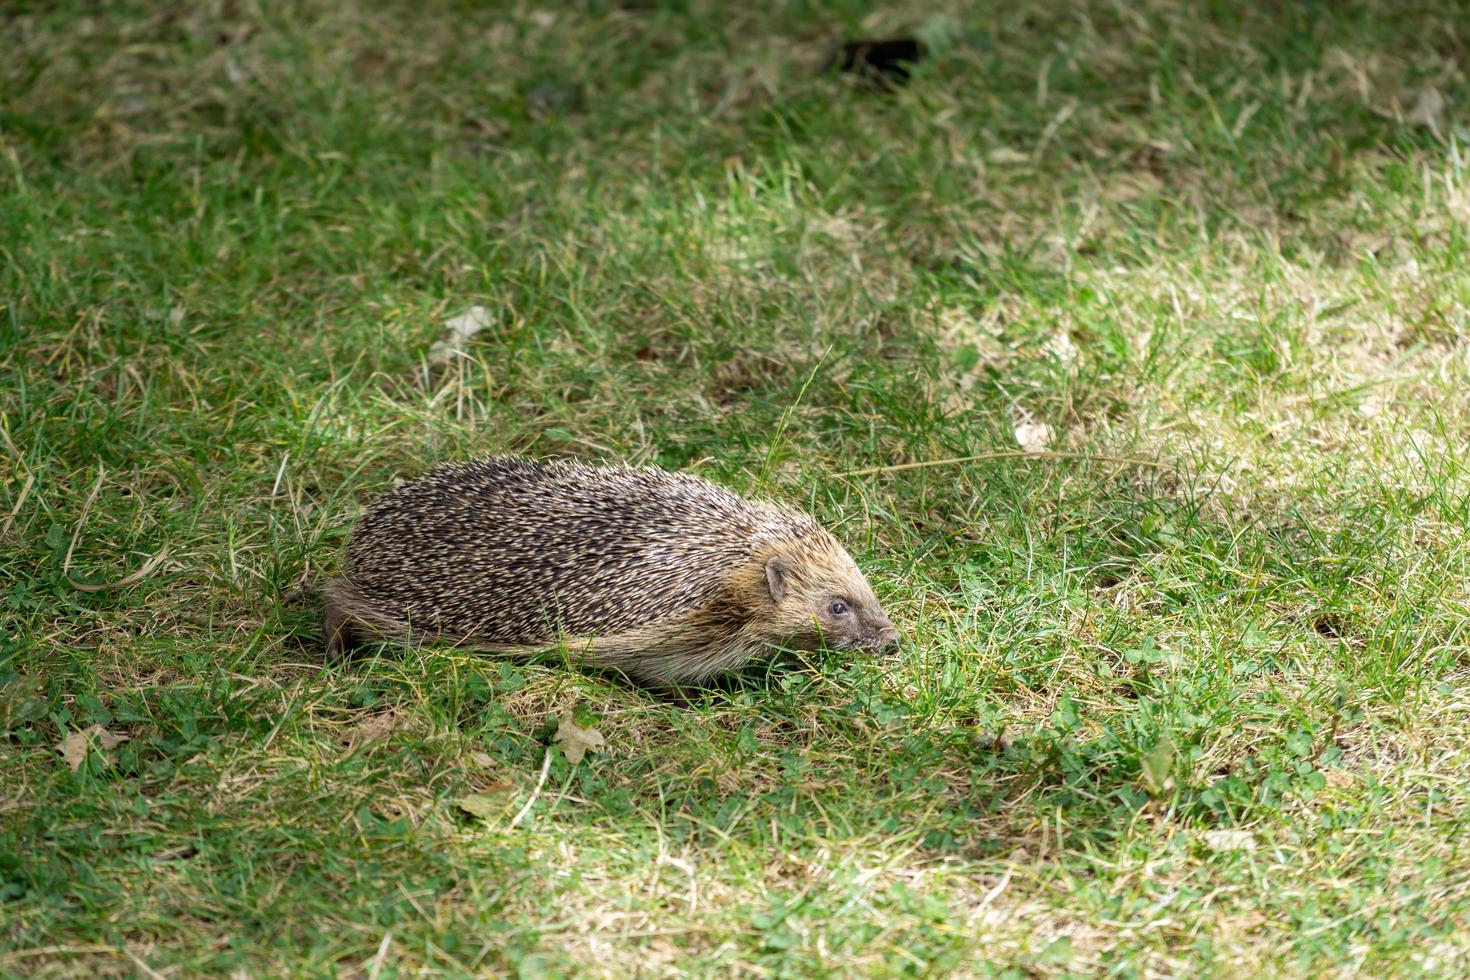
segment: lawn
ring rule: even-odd
[[[1451,975],[1470,971],[1470,250],[1470,10],[1457,0],[1258,3],[1104,0],[918,4],[643,2],[544,3],[18,3],[0,9],[0,709],[0,975],[414,975]],[[325,662],[319,591],[365,503],[438,462],[497,452],[661,464],[810,509],[849,545],[905,638],[891,657],[820,654],[673,699],[563,666],[433,648]],[[832,41],[918,30],[929,52],[901,87],[820,71]],[[553,738],[565,717],[598,731],[605,744],[574,763]],[[484,330],[445,348],[446,325],[480,306]]]

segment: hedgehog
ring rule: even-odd
[[[773,646],[877,652],[897,645],[898,634],[859,568],[841,544],[809,514],[776,503],[747,499],[701,477],[659,469],[498,457],[443,466],[390,492],[370,507],[348,539],[342,575],[327,584],[326,632],[328,651],[338,658],[363,640],[383,640],[413,645],[439,641],[476,650],[528,655],[563,645],[589,667],[612,670],[648,687],[696,686],[759,658]]]

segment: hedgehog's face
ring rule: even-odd
[[[799,648],[812,649],[824,644],[829,648],[877,651],[895,646],[900,636],[886,615],[863,575],[849,556],[834,543],[833,552],[815,557],[805,549],[797,556],[773,555],[765,562],[765,584],[769,599],[775,606],[775,628],[787,642]]]

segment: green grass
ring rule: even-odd
[[[1469,14],[1458,1],[1243,4],[1159,0],[920,6],[790,2],[743,14],[720,4],[285,4],[26,4],[0,16],[0,970],[0,974],[444,974],[1434,975],[1461,972],[1470,953],[1470,383],[1470,186],[1466,186]],[[676,703],[550,663],[507,663],[441,648],[324,667],[317,594],[365,501],[439,461],[504,451],[664,464],[811,508],[850,545],[906,639],[883,661],[828,656]],[[887,94],[816,73],[827,40],[919,26],[939,40],[909,87]],[[526,816],[560,714],[580,705],[608,745],[573,767],[558,750]],[[479,303],[494,321],[445,369],[425,361],[446,320]],[[92,724],[129,738],[69,768],[55,746]],[[1016,458],[1016,425],[1046,423],[1056,457]],[[1421,89],[1444,98],[1437,117],[1412,112]]]

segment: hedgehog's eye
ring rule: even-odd
[[[842,616],[848,613],[849,607],[845,601],[838,599],[832,601],[829,607],[830,614],[835,617]]]

